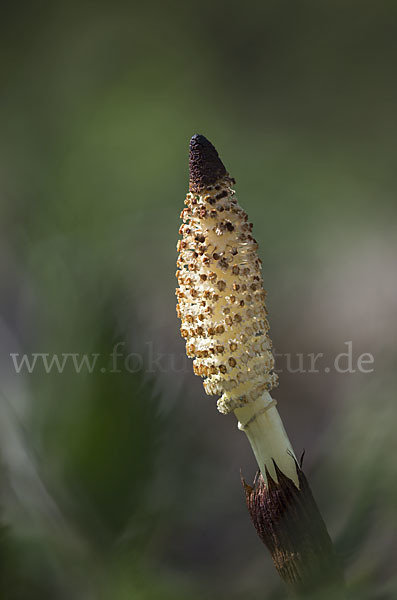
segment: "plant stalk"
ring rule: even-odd
[[[253,486],[249,486],[243,481],[248,509],[255,527],[259,536],[270,552],[277,571],[291,592],[299,596],[322,590],[337,590],[340,598],[344,587],[343,574],[334,550],[333,545],[306,478],[296,459],[276,407],[270,395],[266,393],[252,405],[234,410],[239,422],[239,428],[245,431],[250,442],[261,472]]]

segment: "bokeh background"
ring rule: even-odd
[[[216,146],[230,173],[236,178],[238,199],[249,214],[260,247],[275,352],[292,355],[290,367],[279,357],[280,385],[275,395],[297,454],[306,448],[305,469],[346,570],[353,598],[397,598],[396,553],[397,490],[396,431],[396,294],[397,6],[392,0],[376,2],[350,0],[150,2],[52,1],[6,3],[2,8],[0,44],[0,198],[0,365],[1,475],[0,583],[2,599],[113,599],[282,599],[286,594],[248,518],[240,481],[240,468],[249,481],[257,468],[247,441],[233,418],[217,414],[214,399],[206,396],[185,355],[175,311],[175,266],[180,212],[187,187],[189,138],[195,133],[205,134]],[[77,372],[69,361],[61,373],[38,362],[33,370],[16,370],[11,354],[99,354],[95,369]],[[370,372],[339,373],[332,367],[335,356],[347,349],[350,341],[355,366],[361,353],[372,353]],[[297,354],[324,353],[319,373],[300,372]],[[117,369],[108,365],[116,343]]]

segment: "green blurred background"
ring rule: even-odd
[[[0,595],[8,599],[267,599],[284,598],[284,590],[249,520],[239,479],[240,468],[249,480],[257,468],[245,436],[237,430],[235,418],[217,414],[214,399],[206,396],[185,355],[175,311],[175,266],[180,212],[187,187],[189,138],[195,133],[204,133],[216,146],[230,173],[237,179],[237,196],[252,220],[263,264],[272,336],[277,354],[324,353],[320,373],[283,372],[275,395],[297,454],[306,448],[305,469],[344,564],[354,598],[397,598],[395,529],[397,518],[396,403],[396,293],[397,7],[394,1],[344,1],[185,2],[70,1],[7,2],[2,8],[0,47],[0,211],[0,452],[1,468]],[[69,363],[62,373],[36,366],[32,373],[15,370],[11,354],[99,353],[96,369],[77,373]],[[323,369],[351,340],[354,360],[363,352],[374,355],[373,372],[340,373]],[[117,343],[118,373],[107,364]]]

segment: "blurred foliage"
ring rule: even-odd
[[[187,180],[187,144],[192,133],[204,133],[214,142],[231,174],[236,177],[238,194],[254,225],[263,260],[273,338],[278,352],[323,352],[327,359],[342,351],[346,340],[353,340],[356,355],[367,351],[375,355],[375,371],[367,374],[283,373],[277,399],[297,453],[306,446],[306,471],[347,570],[352,599],[396,598],[394,525],[397,517],[395,450],[395,335],[397,282],[395,276],[396,169],[396,4],[392,2],[305,0],[179,3],[39,0],[4,4],[0,29],[0,284],[0,453],[4,467],[1,476],[0,590],[2,599],[105,599],[282,599],[285,593],[248,519],[239,482],[239,467],[250,474],[255,468],[249,446],[232,419],[219,416],[186,360],[175,314],[175,246]],[[82,370],[15,372],[9,353],[98,353],[98,364],[92,373]],[[111,372],[111,354],[118,343],[120,372]]]
[[[59,381],[54,383],[54,395],[56,402],[46,412],[42,432],[41,454],[51,458],[47,461],[55,472],[53,496],[62,507],[62,498],[56,498],[63,486],[74,496],[70,500],[71,517],[93,540],[98,549],[106,551],[126,529],[130,518],[137,518],[135,514],[144,502],[145,485],[151,480],[161,431],[156,398],[153,394],[153,386],[144,382],[140,374],[105,373],[102,379],[93,378],[79,396],[69,389],[63,394],[58,395]],[[67,411],[60,410],[58,406],[67,406]],[[68,499],[66,499],[65,513],[68,507]],[[97,349],[106,348],[98,344]]]

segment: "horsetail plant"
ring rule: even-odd
[[[187,355],[193,358],[194,372],[204,378],[204,388],[207,394],[220,396],[216,406],[222,414],[234,413],[238,420],[238,428],[247,434],[261,473],[252,487],[244,483],[247,505],[259,536],[269,549],[278,572],[292,590],[299,593],[330,585],[342,585],[343,578],[328,533],[301,468],[297,461],[270,392],[277,384],[265,302],[260,260],[257,253],[258,245],[252,235],[252,227],[245,212],[239,205],[232,187],[236,181],[229,176],[213,145],[203,135],[193,135],[190,144],[190,171],[189,190],[181,216],[183,223],[180,229],[181,239],[178,243],[177,279],[179,283],[177,313],[181,320],[181,336],[185,338]]]

